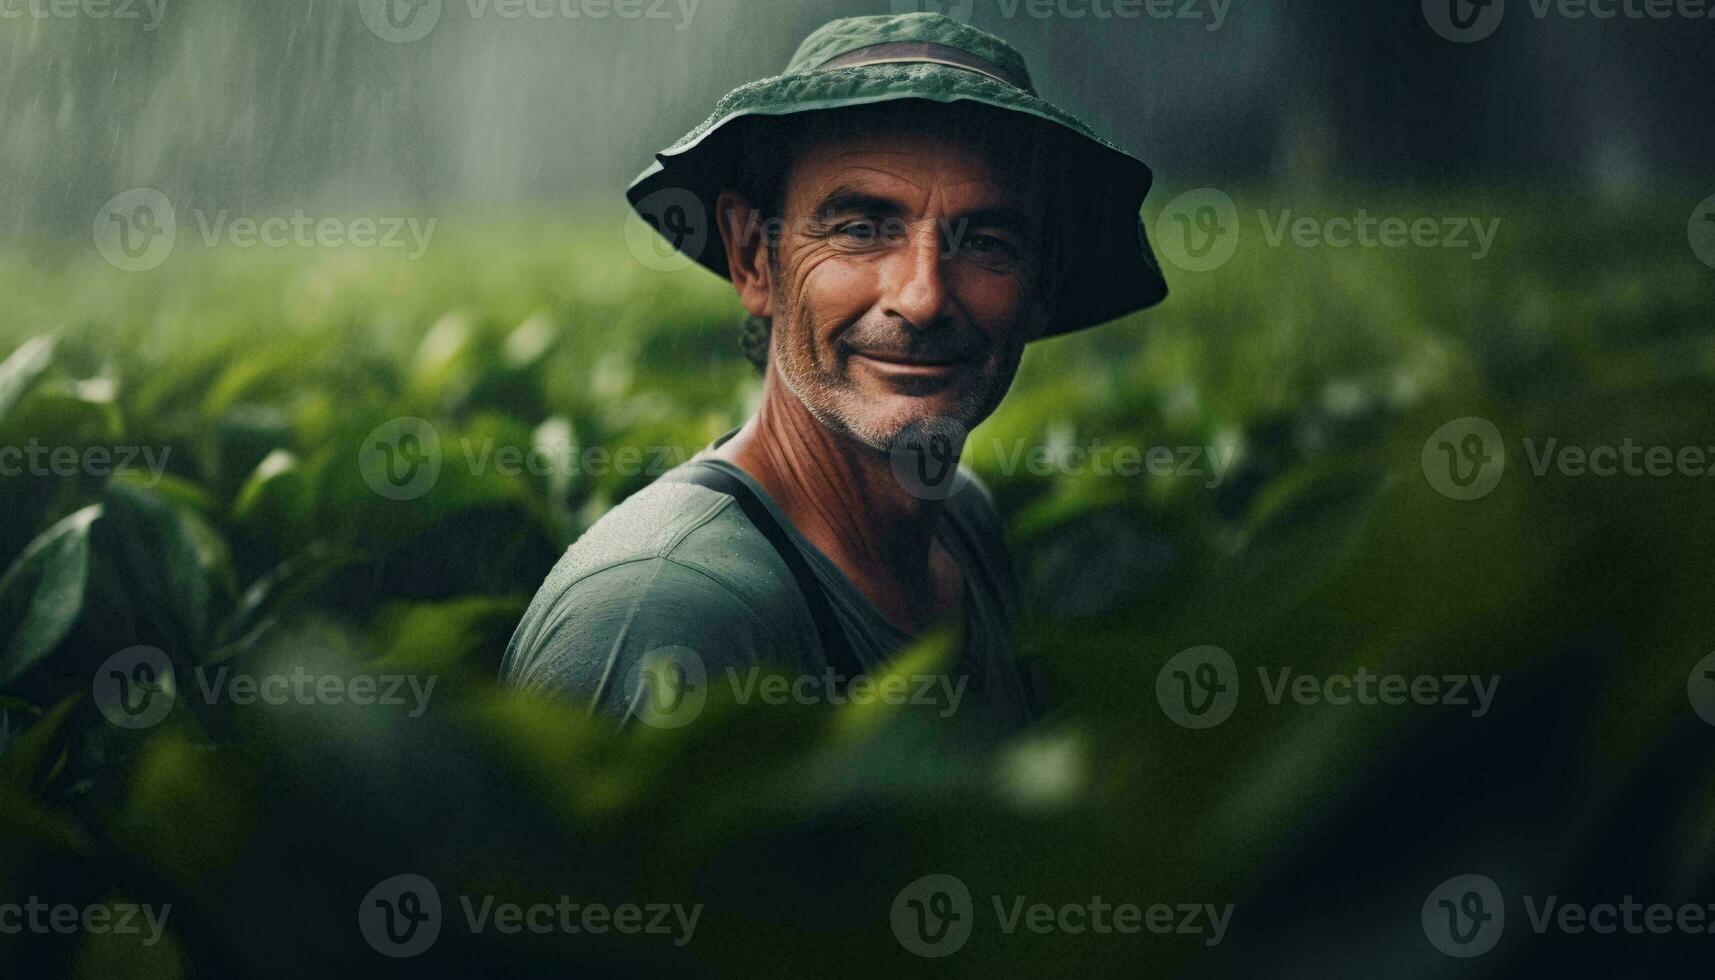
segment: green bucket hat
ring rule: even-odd
[[[642,218],[685,255],[724,278],[729,274],[718,232],[709,223],[719,192],[735,185],[743,120],[914,99],[943,103],[970,102],[1014,113],[1022,126],[1036,129],[1080,176],[1077,188],[1056,188],[1052,207],[1079,209],[1065,226],[1077,230],[1068,243],[1068,279],[1045,337],[1097,325],[1161,302],[1168,288],[1149,244],[1139,210],[1153,180],[1149,167],[1102,138],[1073,115],[1037,97],[1023,58],[1002,39],[939,14],[914,13],[839,19],[824,25],[804,40],[782,74],[744,85],[725,95],[705,122],[668,148],[628,187],[627,198]]]

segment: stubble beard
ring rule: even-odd
[[[962,437],[994,411],[1010,386],[1023,351],[1020,346],[1003,353],[1000,363],[982,366],[979,382],[960,392],[950,410],[934,411],[919,402],[917,410],[883,411],[842,370],[839,351],[822,349],[820,362],[811,352],[811,311],[788,302],[777,293],[771,355],[784,385],[822,426],[880,452],[891,451],[903,439],[922,432],[956,433],[962,443]]]

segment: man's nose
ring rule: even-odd
[[[888,263],[884,313],[906,320],[914,329],[927,330],[939,325],[947,316],[948,296],[939,230],[935,222],[925,221],[909,225],[906,241]]]

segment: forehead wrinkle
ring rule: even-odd
[[[879,183],[901,183],[919,192],[927,192],[929,187],[895,172],[877,166],[861,164],[834,170],[817,180],[819,197],[825,198],[838,189],[847,188],[876,196],[883,196],[883,191],[873,185]]]
[[[881,199],[899,199],[898,184],[911,190],[904,203],[930,208],[955,195],[972,198],[958,209],[962,212],[996,211],[1006,209],[1027,213],[1030,209],[1027,203],[1015,201],[1014,192],[1022,195],[1022,190],[993,176],[977,176],[943,181],[937,173],[922,183],[887,169],[871,166],[858,166],[817,177],[809,206],[813,207],[843,193],[853,192]]]
[[[983,147],[964,141],[953,140],[937,134],[872,134],[850,133],[807,144],[802,149],[800,164],[818,165],[839,163],[853,157],[861,158],[856,168],[891,173],[887,168],[889,161],[936,174],[950,168],[968,168],[994,180],[997,161]]]

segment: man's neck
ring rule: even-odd
[[[937,554],[934,532],[941,504],[912,494],[894,474],[888,454],[825,428],[773,372],[765,378],[762,402],[757,415],[713,454],[743,468],[767,491],[796,529],[844,571],[888,618],[908,632],[917,632],[935,618],[937,589],[934,565]]]

